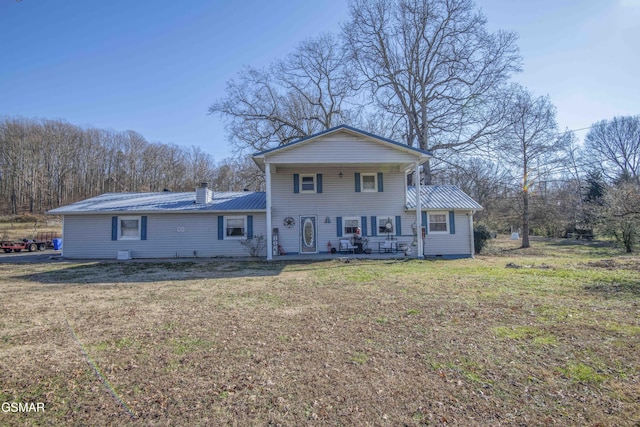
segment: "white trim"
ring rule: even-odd
[[[449,211],[427,211],[428,234],[449,234],[450,232],[449,215]],[[431,230],[430,224],[432,223],[431,218],[432,215],[444,215],[445,218],[446,230],[441,230],[437,231]],[[441,224],[441,221],[436,223]]]
[[[141,240],[141,216],[117,216],[117,232],[118,240]],[[137,221],[137,236],[122,236],[122,221],[133,221],[133,220]]]
[[[267,245],[267,260],[270,261],[273,259],[273,244],[272,221],[272,213],[271,186],[271,167],[270,163],[266,162],[265,165],[265,177],[266,181],[265,185],[266,199],[266,223]]]
[[[475,244],[474,240],[475,236],[474,237],[473,218],[473,211],[469,211],[469,213],[467,213],[469,220],[469,227],[470,233],[469,231],[470,241],[470,252],[471,258],[475,258]]]
[[[246,238],[247,234],[247,216],[224,216],[224,225],[223,223],[224,231],[224,240],[241,240]],[[228,224],[228,220],[243,220],[243,235],[233,235],[231,236],[227,235]]]
[[[422,217],[421,195],[420,168],[420,159],[418,159],[415,164],[415,173],[414,177],[415,181],[415,187],[417,196],[416,199],[416,233],[417,255],[418,259],[424,259],[424,242],[422,236],[422,223],[421,225]]]

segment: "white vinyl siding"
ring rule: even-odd
[[[317,232],[318,248],[320,252],[327,252],[327,243],[331,242],[332,247],[337,247],[340,233],[344,237],[350,237],[352,233],[344,234],[345,219],[350,218],[357,219],[363,235],[369,237],[370,247],[377,248],[377,240],[385,241],[386,235],[372,236],[371,225],[371,216],[378,216],[378,221],[390,217],[393,223],[393,233],[395,237],[396,227],[395,216],[402,216],[403,237],[398,240],[411,243],[410,226],[415,220],[415,213],[405,213],[405,199],[406,177],[403,170],[388,166],[373,165],[370,167],[339,165],[328,167],[311,166],[306,170],[298,165],[294,167],[278,166],[276,171],[272,174],[272,227],[278,229],[278,242],[287,254],[299,253],[300,241],[299,216],[318,215]],[[292,184],[294,174],[307,175],[322,175],[322,192],[310,197],[292,197]],[[376,174],[380,172],[384,173],[384,192],[354,192],[354,173]],[[289,229],[284,223],[287,217],[295,218],[296,224]],[[362,222],[362,216],[367,218],[366,233]],[[338,232],[338,217],[341,222],[341,233]],[[378,215],[381,211],[385,216]]]
[[[345,132],[321,137],[307,143],[300,143],[290,149],[271,154],[268,160],[273,164],[284,164],[304,166],[307,162],[336,164],[337,156],[347,155],[361,164],[377,164],[382,159],[386,162],[414,163],[416,159],[415,155],[381,143],[374,142],[360,136],[351,135]]]
[[[435,256],[462,255],[471,256],[470,243],[470,237],[469,218],[466,212],[461,212],[455,211],[455,235],[448,232],[428,232],[425,237],[424,242],[424,252],[425,256]],[[449,218],[449,213],[445,211],[447,219]],[[437,213],[443,213],[441,210]],[[435,212],[432,211],[427,214]]]
[[[198,213],[168,213],[148,215],[147,232],[147,240],[111,240],[112,224],[111,215],[65,215],[63,231],[63,254],[65,258],[76,259],[115,259],[119,250],[130,250],[133,258],[217,257],[248,256],[248,252],[237,239],[218,240],[218,214]],[[253,213],[253,234],[266,236],[266,221],[264,213]],[[230,212],[230,217],[247,217],[236,213]]]

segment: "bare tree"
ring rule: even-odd
[[[632,179],[623,180],[611,187],[605,193],[602,207],[604,232],[614,237],[617,241],[623,245],[627,253],[631,253],[640,239],[640,183],[636,180]]]
[[[501,129],[504,110],[500,109],[500,91],[511,74],[519,70],[520,62],[515,33],[503,32],[490,33],[486,27],[486,20],[471,0],[353,0],[350,4],[351,19],[343,28],[348,47],[355,62],[370,84],[378,105],[404,123],[406,143],[432,152],[437,157],[452,151],[459,153],[483,145]],[[427,164],[424,170],[427,183],[431,180],[431,168]]]
[[[522,183],[520,188],[522,199],[522,248],[529,248],[530,211],[529,207],[531,194],[535,191],[539,193],[545,190],[544,184],[554,173],[553,167],[559,163],[561,159],[558,155],[565,147],[567,140],[566,136],[557,134],[556,112],[555,108],[548,97],[535,97],[524,88],[513,85],[512,95],[507,101],[509,113],[508,120],[509,125],[502,134],[497,150],[509,160],[504,164],[512,164],[514,177]]]
[[[618,179],[622,176],[628,176],[635,179],[640,178],[640,116],[627,116],[623,117],[614,117],[611,121],[603,120],[594,124],[585,139],[585,150],[586,158],[591,160],[593,167],[599,169],[610,182]]]
[[[166,187],[176,191],[192,191],[198,182],[208,179],[216,174],[216,167],[211,156],[196,147],[186,148],[174,145],[147,142],[143,136],[133,131],[120,132],[89,128],[84,129],[60,120],[51,120],[12,118],[2,118],[0,122],[0,212],[19,214],[26,211],[38,213],[66,204],[107,192],[138,191],[160,191]],[[246,179],[245,183],[238,183],[236,187],[244,188],[256,182],[249,174],[243,175],[234,170],[239,180]]]
[[[287,58],[275,62],[265,70],[247,66],[239,72],[238,80],[227,81],[226,95],[212,104],[208,113],[220,115],[225,121],[230,140],[238,152],[243,153],[247,148],[257,151],[289,142],[352,120],[357,110],[348,104],[349,99],[356,94],[358,87],[356,76],[347,63],[345,54],[334,36],[326,34],[321,37],[303,42]]]

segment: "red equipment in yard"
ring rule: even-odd
[[[24,239],[17,241],[0,241],[0,249],[4,250],[5,253],[16,252],[20,252],[27,249],[30,253],[38,250],[42,251],[48,248],[54,248],[53,241],[59,235],[54,232],[42,232],[37,234],[36,239]]]
[[[20,241],[4,241],[0,243],[0,248],[4,250],[5,253],[14,252],[20,252],[23,250],[28,250],[29,252],[33,252],[39,250],[44,250],[47,246],[46,242],[42,242],[34,240],[28,239],[24,239]]]

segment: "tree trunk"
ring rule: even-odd
[[[522,235],[522,243],[521,248],[530,248],[529,235],[529,197],[528,188],[524,188],[523,197],[523,212]]]

